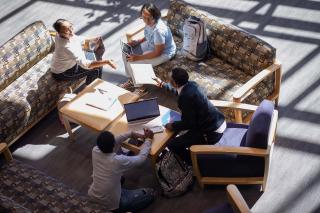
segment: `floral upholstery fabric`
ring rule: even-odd
[[[27,27],[2,46],[0,49],[0,72],[1,76],[0,81],[0,142],[11,143],[26,130],[37,122],[45,115],[55,107],[59,99],[59,95],[67,90],[69,86],[75,87],[80,84],[83,80],[69,81],[58,81],[53,78],[49,69],[52,56],[50,52],[53,48],[54,44],[46,28],[42,22],[38,21]]]
[[[1,182],[0,191],[0,195],[4,196],[23,207],[33,212],[75,212],[88,212],[92,213],[99,212],[108,212],[103,205],[94,202],[86,195],[81,194],[71,189],[65,185],[39,171],[34,168],[14,159],[10,164],[5,164],[0,167],[0,176]]]
[[[49,33],[46,29],[45,25],[42,22],[38,21],[28,26],[7,42],[2,46],[0,48],[0,91],[7,87],[11,83],[44,57],[51,51],[53,45],[53,41]]]
[[[12,141],[15,137],[29,126],[40,119],[44,115],[55,107],[59,99],[59,95],[67,91],[65,90],[75,82],[69,81],[58,81],[53,78],[50,71],[49,71],[52,54],[49,54],[39,62],[22,75],[5,89],[0,92],[1,101],[0,106],[0,141],[9,143],[8,142]]]
[[[198,10],[179,1],[171,0],[167,18],[168,20],[168,25],[174,34],[182,38],[182,28],[185,20],[191,15],[199,17],[205,22],[209,41],[214,54],[223,60],[240,69],[251,75],[254,75],[258,73],[263,69],[271,65],[275,59],[276,53],[276,49],[266,42],[247,32],[231,24],[224,23],[216,17],[212,15]]]
[[[251,34],[230,24],[224,23],[214,16],[198,10],[179,1],[171,0],[167,18],[167,22],[174,35],[174,39],[177,45],[177,55],[171,60],[154,68],[156,75],[164,81],[169,81],[170,70],[175,67],[180,67],[185,69],[189,72],[190,79],[198,83],[206,91],[209,98],[214,99],[232,101],[234,92],[261,71],[269,66],[274,62],[276,51],[271,45]],[[185,19],[192,15],[199,17],[206,23],[206,28],[211,48],[213,51],[213,55],[202,63],[192,61],[185,58],[181,53],[183,32],[182,29]],[[270,76],[257,85],[255,89],[246,98],[243,102],[257,105],[274,92],[274,76]],[[234,114],[230,111],[224,111],[228,120],[232,120]]]
[[[163,80],[168,82],[170,79],[170,70],[174,67],[180,67],[188,71],[189,79],[198,83],[200,86],[206,93],[209,99],[232,101],[234,92],[238,89],[245,83],[253,77],[217,57],[213,57],[202,64],[197,63],[186,59],[181,53],[182,41],[180,38],[175,36],[175,40],[177,45],[177,53],[174,59],[169,61],[154,68],[155,74]],[[256,90],[251,92],[251,93],[243,102],[258,105],[266,97],[271,94],[272,90],[270,91],[267,86],[263,81]],[[233,110],[221,109],[229,121],[233,120],[234,116]]]

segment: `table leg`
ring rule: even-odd
[[[69,137],[72,143],[73,142],[75,141],[75,138],[71,128],[69,120],[64,116],[62,114],[63,125],[64,123],[65,128],[67,131],[69,135]]]

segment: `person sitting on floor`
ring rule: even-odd
[[[54,78],[61,80],[72,80],[81,78],[86,77],[86,85],[90,84],[93,80],[97,78],[101,78],[102,74],[102,66],[109,64],[114,69],[116,68],[115,64],[110,60],[103,60],[102,56],[104,52],[104,49],[101,37],[94,38],[90,39],[85,39],[74,34],[74,31],[72,23],[64,19],[58,19],[53,25],[54,29],[57,31],[57,35],[55,37],[55,48],[52,59],[51,64],[51,71]],[[96,45],[95,51],[97,60],[90,60],[86,59],[85,54],[83,50],[83,46],[85,43],[87,47],[89,43]]]
[[[153,66],[156,66],[165,62],[171,59],[175,55],[176,51],[176,45],[173,38],[170,28],[161,20],[161,13],[159,9],[152,3],[147,3],[142,6],[140,13],[140,16],[145,24],[144,33],[144,38],[138,40],[134,40],[128,43],[129,45],[133,47],[133,54],[128,56],[122,53],[123,59],[124,64],[127,75],[132,78],[132,70],[130,65],[131,63],[150,64]],[[129,88],[133,86],[132,80],[130,78],[127,82],[121,85],[124,88]]]
[[[189,76],[186,70],[179,68],[173,68],[171,75],[171,84],[163,82],[159,78],[154,79],[159,87],[163,88],[173,93],[178,96],[178,106],[181,112],[181,120],[166,124],[165,128],[171,131],[179,132],[180,131],[187,130],[187,132],[169,142],[168,148],[179,156],[188,163],[191,163],[190,154],[188,148],[193,145],[198,144],[216,144],[222,136],[224,131],[226,128],[226,123],[224,115],[210,102],[204,93],[195,82],[189,80]]]
[[[149,129],[144,129],[144,136],[134,132],[129,132],[116,137],[111,133],[107,131],[101,133],[97,139],[97,145],[92,149],[93,181],[88,191],[88,195],[100,203],[106,205],[108,209],[117,212],[137,211],[144,208],[154,201],[155,195],[153,189],[143,188],[132,190],[125,189],[121,187],[121,178],[124,172],[144,162],[146,159],[150,151],[154,133]],[[141,150],[137,156],[129,156],[121,154],[117,154],[121,148],[121,143],[129,138],[137,139],[138,138],[144,138],[144,142],[141,146]]]

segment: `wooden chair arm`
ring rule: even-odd
[[[12,160],[13,159],[10,151],[6,143],[0,143],[0,154],[3,153],[5,157],[5,158],[8,162]]]
[[[231,184],[230,183],[227,187],[227,192],[228,198],[233,208],[236,212],[243,213],[249,213],[250,211],[250,210],[246,202],[238,189],[235,185]]]
[[[209,145],[194,145],[190,147],[191,155],[204,154],[235,154],[251,156],[264,157],[268,155],[267,149],[254,148],[248,147],[225,147]]]
[[[143,25],[144,26],[139,25],[139,26],[131,31],[126,32],[126,34],[127,42],[131,42],[132,41],[134,36],[138,34],[142,31],[144,30],[145,26]]]
[[[280,62],[276,61],[275,63],[271,65],[267,68],[263,70],[257,74],[236,91],[233,95],[233,99],[237,102],[242,102],[242,101],[247,94],[258,84],[262,81],[268,76],[274,72],[277,72],[275,71],[280,70],[281,65]]]
[[[254,111],[256,110],[258,106],[248,104],[232,102],[233,101],[226,101],[214,100],[210,100],[211,103],[215,106],[221,108],[226,108],[237,109],[245,111]]]
[[[50,35],[50,36],[55,37],[57,34],[57,32],[52,30],[48,30]]]

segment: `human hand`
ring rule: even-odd
[[[141,43],[137,40],[133,40],[127,43],[127,44],[133,47]]]
[[[125,58],[127,58],[127,61],[131,62],[139,60],[139,55],[137,55],[131,54],[133,55],[129,55]]]
[[[154,135],[153,131],[148,128],[144,128],[144,132],[145,138],[148,138],[153,139]]]
[[[162,87],[162,83],[161,79],[160,79],[156,77],[155,78],[151,78],[157,83],[156,86],[161,87]]]
[[[145,135],[137,133],[137,132],[132,131],[131,134],[131,136],[132,138],[137,140],[138,138],[145,139]]]
[[[165,126],[166,129],[170,131],[173,131],[173,123],[167,123]]]
[[[113,60],[106,60],[106,64],[107,64],[113,68],[114,69],[118,68],[116,66],[116,65]]]

